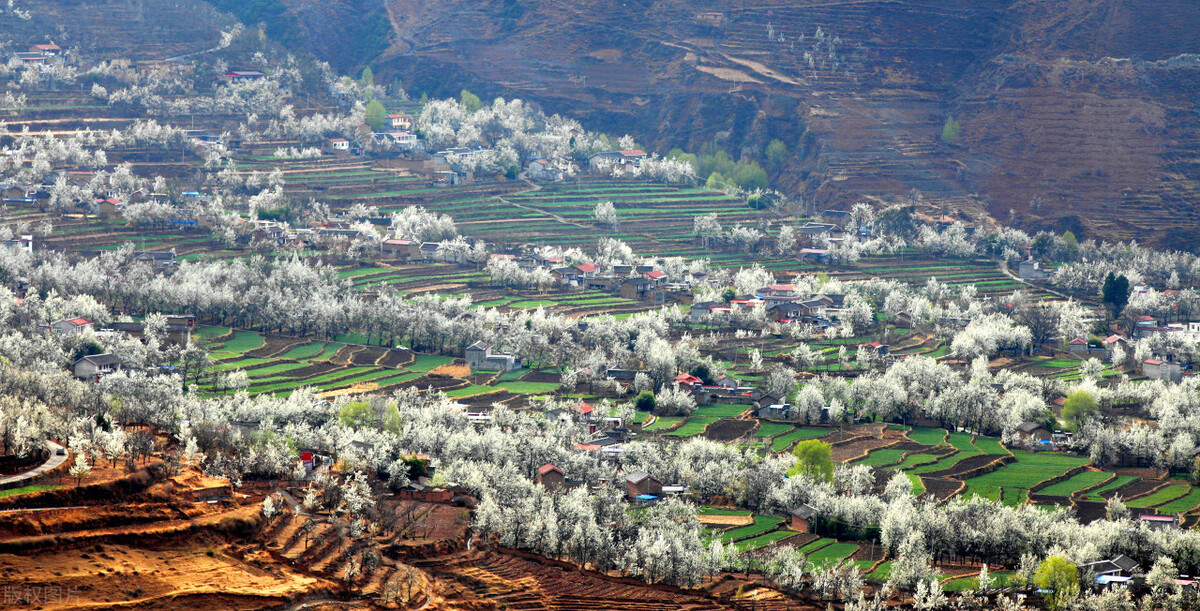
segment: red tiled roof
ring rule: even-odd
[[[1156,365],[1160,365],[1164,362],[1163,361],[1155,359],[1148,359],[1144,361],[1145,364]]]
[[[600,450],[601,446],[597,444],[584,444],[577,444],[574,447],[575,450],[584,451],[595,451]]]
[[[576,266],[574,268],[582,272],[587,273],[593,272],[597,270],[598,266],[591,262],[587,262]]]
[[[694,384],[702,382],[698,377],[690,374],[680,374],[673,379],[680,384]]]
[[[562,473],[561,469],[552,464],[548,463],[538,468],[538,473],[544,475],[553,471],[558,471],[556,472]]]
[[[645,152],[639,149],[628,149],[630,150],[625,150],[617,151],[621,154],[625,156],[645,156],[646,154]]]
[[[82,326],[87,325],[92,323],[85,318],[80,317],[80,318],[71,319],[69,322],[77,326]]]
[[[649,272],[644,275],[650,279],[658,279],[665,278],[667,275],[663,272],[659,270],[654,270]]]
[[[1085,344],[1088,342],[1082,338],[1077,337],[1072,339],[1069,343],[1074,344],[1081,343]]]
[[[1137,318],[1137,321],[1155,321],[1155,317],[1149,316],[1144,315]]]
[[[580,402],[574,406],[575,411],[581,414],[588,414],[595,410],[595,407],[585,402]]]

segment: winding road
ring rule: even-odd
[[[25,482],[31,482],[60,466],[67,461],[69,454],[64,447],[57,443],[50,441],[45,441],[51,456],[43,464],[28,471],[0,478],[0,490],[20,487]],[[63,454],[58,454],[61,449]]]

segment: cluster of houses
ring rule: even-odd
[[[14,70],[22,70],[31,66],[37,66],[44,70],[53,71],[62,65],[62,50],[58,45],[50,43],[32,44],[27,51],[14,53],[7,58],[7,66]]]
[[[762,307],[770,319],[779,322],[802,322],[824,328],[838,324],[846,296],[842,294],[802,294],[794,285],[780,284],[757,289],[754,294],[737,297],[727,302],[696,302],[689,313],[689,321],[698,324],[711,322],[715,319],[741,311],[747,311]]]
[[[97,329],[95,323],[87,318],[77,317],[56,321],[44,326],[45,331],[67,337],[78,337],[90,333],[100,336],[122,334],[141,339],[145,334],[145,325],[141,322],[115,322],[102,329]],[[124,366],[125,358],[119,355],[110,353],[83,355],[72,364],[72,373],[76,378],[97,382],[103,377],[121,370]],[[164,337],[166,341],[178,345],[188,345],[196,325],[195,317],[190,315],[167,316]]]

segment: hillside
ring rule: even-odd
[[[1086,235],[1149,240],[1181,247],[1196,244],[1195,205],[1200,168],[1196,161],[1200,120],[1193,111],[1200,61],[1180,55],[1200,50],[1200,9],[1186,0],[949,0],[933,4],[901,1],[751,0],[732,2],[665,0],[488,0],[484,2],[389,0],[388,9],[398,34],[391,49],[375,62],[377,75],[398,76],[413,90],[448,95],[463,87],[488,95],[520,96],[614,132],[630,132],[661,153],[672,147],[696,149],[713,140],[732,153],[760,157],[771,137],[789,145],[789,159],[776,173],[776,183],[822,210],[869,198],[892,199],[918,190],[926,201],[971,215],[983,212],[1033,228],[1066,226]],[[961,122],[961,132],[951,144],[941,141],[942,129],[949,115]]]

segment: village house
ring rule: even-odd
[[[33,253],[33,248],[34,236],[31,234],[21,234],[18,239],[4,240],[0,242],[0,246],[18,249],[29,253]]]
[[[809,222],[797,229],[799,232],[810,239],[821,234],[830,233],[834,233],[838,229],[835,224]]]
[[[419,258],[420,250],[420,246],[416,241],[397,238],[390,238],[384,240],[381,245],[381,249],[382,255],[386,258],[393,259],[404,262]]]
[[[155,271],[162,271],[173,270],[177,265],[175,248],[169,250],[159,251],[136,251],[134,254],[134,261],[138,263],[143,263],[151,265]]]
[[[94,323],[86,319],[87,318],[81,318],[65,319],[52,323],[47,327],[56,333],[68,336],[78,336],[83,334],[87,331],[94,331]]]
[[[807,248],[801,248],[799,256],[800,260],[804,262],[823,264],[830,263],[830,258],[828,249]]]
[[[623,150],[598,153],[591,156],[588,161],[589,168],[595,170],[603,167],[609,164],[620,166],[635,166],[640,165],[641,161],[645,159],[647,155],[644,151],[636,149]]]
[[[795,419],[797,415],[795,408],[791,404],[785,403],[772,403],[760,407],[756,413],[757,418],[768,420],[779,420],[786,421]]]
[[[646,278],[642,277],[625,279],[620,286],[620,293],[622,298],[659,304],[664,303],[665,299],[664,293],[660,290],[655,289],[654,283]]]
[[[59,55],[62,49],[56,44],[50,43],[44,44],[35,44],[30,47],[29,52],[39,54],[44,57],[53,57]]]
[[[1029,443],[1037,443],[1050,440],[1053,434],[1049,429],[1035,422],[1027,421],[1020,424],[1017,429],[1018,436],[1022,442]]]
[[[529,179],[534,181],[555,182],[563,180],[564,174],[562,170],[558,168],[550,161],[542,158],[535,158],[530,161],[526,168],[526,174]]]
[[[324,142],[323,151],[327,153],[338,154],[349,154],[350,150],[350,142],[348,139],[340,137],[334,137],[332,138],[327,138]]]
[[[1179,520],[1176,516],[1151,514],[1140,514],[1138,517],[1139,523],[1144,524],[1153,530],[1177,530],[1179,527]]]
[[[1142,364],[1142,372],[1147,378],[1152,379],[1174,382],[1181,382],[1183,377],[1181,364],[1174,361],[1159,359],[1145,359]]]
[[[811,532],[812,522],[816,515],[815,509],[807,504],[803,503],[790,512],[791,516],[789,525],[790,529],[798,532],[805,533]]]
[[[651,502],[662,496],[663,492],[663,485],[661,481],[654,477],[643,471],[639,471],[630,474],[625,478],[626,496],[630,499],[646,502],[647,501]]]
[[[1030,259],[1019,262],[1018,275],[1022,280],[1041,280],[1049,277],[1051,274],[1041,269],[1040,262]]]
[[[97,381],[102,377],[120,370],[122,365],[122,360],[119,356],[109,353],[84,356],[75,362],[73,368],[73,373],[75,377],[86,380]]]
[[[266,76],[263,72],[255,70],[230,70],[220,77],[222,81],[229,83],[236,83],[260,80]]]
[[[1090,573],[1095,576],[1097,583],[1101,583],[1101,577],[1122,577],[1129,578],[1139,571],[1141,565],[1129,557],[1122,555],[1118,555],[1112,558],[1081,564],[1078,568],[1081,574]]]
[[[565,475],[562,470],[552,464],[548,463],[538,468],[537,473],[537,484],[551,491],[561,490],[565,483]]]
[[[392,113],[387,115],[387,117],[393,130],[406,131],[411,131],[415,124],[415,116],[405,113]]]
[[[485,369],[491,370],[510,371],[521,367],[521,362],[510,353],[493,351],[493,345],[477,342],[465,349],[464,356],[469,367],[474,370]]]

